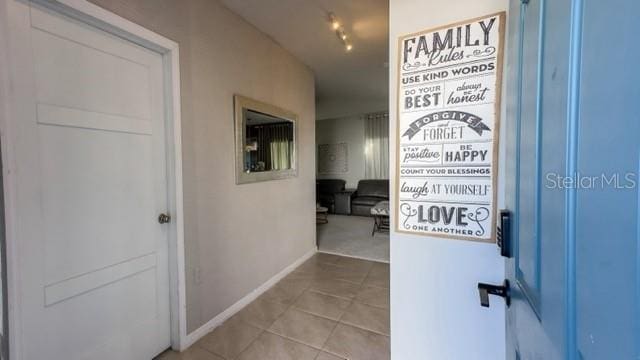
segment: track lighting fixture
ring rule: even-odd
[[[343,43],[347,52],[351,51],[353,49],[353,45],[351,43],[348,39],[349,38],[343,27],[341,23],[333,12],[328,13],[328,19],[339,40]]]

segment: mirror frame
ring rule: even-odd
[[[298,147],[298,132],[297,128],[298,116],[293,112],[256,100],[236,94],[234,97],[234,114],[235,130],[236,184],[243,184],[284,179],[297,177],[298,173],[298,159],[297,155]],[[244,168],[245,154],[244,154],[246,135],[246,121],[243,115],[243,109],[247,109],[291,121],[293,125],[293,142],[292,165],[292,169],[245,173]]]

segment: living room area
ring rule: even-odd
[[[389,203],[388,114],[385,110],[349,116],[316,121],[317,167],[316,179],[317,225],[317,242],[319,251],[329,253],[385,262],[389,262]]]
[[[389,82],[388,3],[383,1],[362,3],[352,2],[342,3],[340,11],[330,12],[328,18],[331,29],[335,34],[334,42],[343,45],[344,53],[314,58],[310,65],[315,70],[316,90],[316,111],[315,134],[316,167],[316,244],[321,252],[389,263]]]

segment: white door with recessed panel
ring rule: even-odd
[[[11,59],[20,59],[20,72],[12,74],[17,98],[33,106],[16,107],[9,125],[16,135],[14,152],[17,163],[15,207],[19,270],[21,351],[23,360],[114,360],[148,360],[170,346],[170,321],[167,225],[159,223],[159,215],[167,210],[167,178],[165,144],[164,74],[162,55],[87,24],[26,2],[13,2],[10,8],[12,19],[23,16],[24,29],[14,29]]]

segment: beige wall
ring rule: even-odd
[[[316,144],[327,144],[348,143],[348,148],[347,152],[348,158],[348,172],[341,174],[317,174],[317,179],[342,179],[346,181],[346,188],[356,188],[359,180],[365,179],[365,124],[364,115],[358,115],[340,118],[321,120],[316,122]]]
[[[187,273],[187,313],[188,331],[195,330],[315,247],[315,181],[314,134],[315,130],[314,79],[310,70],[276,43],[214,0],[90,0],[98,5],[179,43],[180,49],[182,105],[185,229]],[[236,186],[234,171],[234,134],[232,97],[236,92],[295,112],[299,115],[299,177],[292,179]],[[201,279],[196,283],[196,274],[199,270]]]

